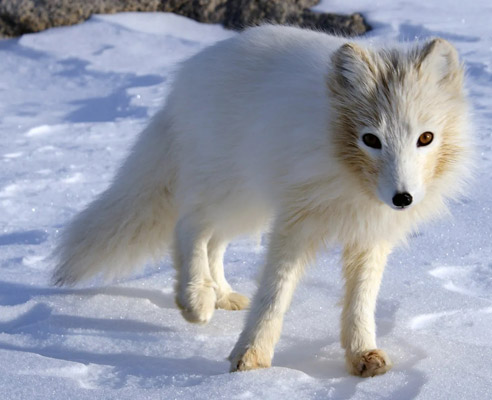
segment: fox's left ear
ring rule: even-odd
[[[435,78],[438,83],[458,85],[461,86],[463,78],[463,68],[460,62],[457,50],[455,48],[452,44],[445,40],[440,38],[435,38],[424,45],[418,54],[416,66],[419,71],[428,76],[429,74]]]

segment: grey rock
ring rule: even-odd
[[[282,1],[260,0],[237,0],[235,1],[229,1],[226,8],[225,19],[223,23],[225,27],[233,29],[242,29],[245,27],[257,25],[266,22],[293,25],[349,36],[360,35],[371,29],[360,14],[342,15],[312,12],[308,9],[320,2],[317,0],[294,0]]]
[[[267,22],[271,23],[296,25],[348,36],[360,35],[371,28],[360,14],[343,15],[311,12],[309,8],[317,4],[320,0],[0,0],[0,36],[7,37],[12,37],[39,31],[57,26],[72,25],[88,19],[91,15],[100,13],[107,14],[128,11],[160,11],[173,12],[205,23],[221,23],[227,28],[237,30]]]
[[[4,36],[18,36],[25,33],[29,33],[41,31],[52,27],[70,25],[82,22],[89,18],[92,14],[101,13],[107,14],[125,11],[157,11],[161,3],[161,0],[0,0],[0,33]]]

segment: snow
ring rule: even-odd
[[[363,11],[375,28],[369,35],[370,40],[391,42],[441,36],[453,42],[460,51],[468,72],[467,82],[474,112],[477,170],[468,198],[451,205],[452,217],[426,225],[410,239],[408,247],[395,250],[389,260],[379,298],[377,316],[379,346],[389,353],[396,365],[386,375],[370,379],[355,378],[345,373],[339,339],[339,302],[342,288],[338,249],[322,253],[297,289],[271,369],[229,375],[227,356],[240,332],[245,313],[217,310],[210,324],[202,327],[185,322],[173,302],[173,271],[169,258],[124,280],[105,285],[97,281],[85,288],[61,289],[48,286],[53,262],[49,256],[61,229],[70,218],[107,186],[116,169],[139,132],[164,100],[177,64],[204,47],[235,34],[213,25],[205,25],[171,14],[124,14],[94,17],[82,24],[0,41],[0,385],[2,399],[257,399],[297,398],[302,399],[481,399],[492,398],[490,371],[492,319],[492,179],[492,111],[492,4],[485,0],[471,2],[451,1],[331,0],[318,5],[318,10],[348,12]],[[235,240],[226,253],[226,272],[233,287],[250,296],[255,292],[257,272],[263,263],[264,246],[253,239]]]

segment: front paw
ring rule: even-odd
[[[375,349],[351,354],[346,354],[346,364],[349,372],[354,375],[364,377],[371,377],[385,373],[392,368],[392,364],[389,358],[383,350],[379,349]]]
[[[262,368],[267,368],[271,366],[271,358],[269,355],[254,348],[249,348],[244,351],[240,352],[237,354],[232,353],[229,357],[229,359],[231,362],[230,372],[244,371]]]

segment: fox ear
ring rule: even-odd
[[[461,85],[463,77],[463,70],[457,51],[453,45],[444,39],[437,38],[427,42],[421,50],[417,60],[417,69],[422,72],[428,74],[430,73],[439,83],[454,83]]]
[[[373,73],[373,69],[371,65],[370,55],[365,49],[354,43],[345,43],[334,53],[332,58],[335,77],[336,81],[343,87],[349,89],[364,90],[368,91],[374,85]]]

